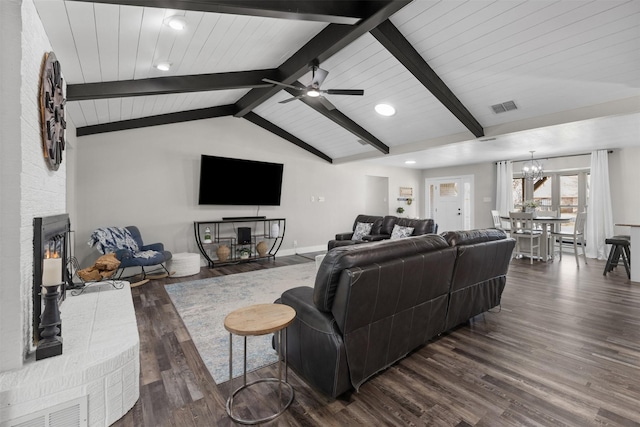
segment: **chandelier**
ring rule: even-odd
[[[543,175],[543,169],[541,163],[533,159],[533,153],[536,151],[530,151],[531,155],[531,159],[524,164],[522,168],[522,173],[524,178],[531,181],[535,181],[541,179]]]

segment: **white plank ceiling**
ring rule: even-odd
[[[527,157],[531,148],[540,156],[584,153],[592,149],[640,145],[639,113],[640,109],[640,0],[535,0],[458,0],[448,1],[414,0],[389,19],[485,129],[485,135],[498,139],[481,143],[409,71],[370,34],[364,35],[319,65],[330,72],[321,88],[365,90],[365,96],[326,96],[341,112],[391,148],[388,156],[370,146],[357,143],[359,138],[299,101],[278,104],[292,95],[282,91],[253,110],[257,114],[323,152],[336,162],[372,158],[379,163],[400,166],[410,157],[418,162],[411,167],[423,168]],[[59,0],[34,0],[68,84],[73,84],[276,68],[326,27],[328,23]],[[68,116],[79,127],[236,103],[249,89],[229,90],[68,102]],[[165,23],[168,16],[183,15],[189,24],[184,32],[172,31]],[[391,103],[398,111],[394,117],[380,117],[372,108],[379,102]],[[519,109],[496,115],[490,105],[513,100]],[[165,73],[153,68],[159,62],[170,62],[172,68]],[[598,135],[599,141],[584,143],[591,135]]]

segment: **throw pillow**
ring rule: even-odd
[[[403,238],[411,236],[414,230],[414,227],[412,227],[400,226],[396,224],[394,227],[390,238],[393,239]]]
[[[364,236],[368,235],[370,234],[373,223],[364,223],[358,222],[355,229],[351,240],[360,241],[362,241]]]

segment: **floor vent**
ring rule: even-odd
[[[509,111],[515,110],[518,108],[517,107],[514,101],[507,101],[502,103],[493,105],[491,107],[495,114],[503,113]]]
[[[88,426],[87,413],[87,395],[79,398],[48,408],[39,411],[28,415],[2,423],[0,427],[84,427]]]

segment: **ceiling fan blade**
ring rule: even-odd
[[[326,78],[329,73],[329,72],[325,70],[318,67],[314,70],[313,71],[313,76],[311,84],[311,86],[318,87],[320,87]]]
[[[280,82],[265,78],[263,78],[262,81],[264,82],[273,84],[290,88],[298,90],[302,90],[305,88],[300,88],[292,85],[286,84]]]
[[[364,90],[352,89],[328,89],[326,90],[321,91],[323,92],[332,95],[355,95],[360,96],[364,95]]]
[[[329,110],[335,110],[336,108],[331,102],[324,97],[321,96],[317,98],[318,100],[323,106]]]
[[[281,104],[287,103],[301,98],[303,97],[303,95],[299,95],[301,96],[298,96],[290,98],[280,101],[278,102]]]

